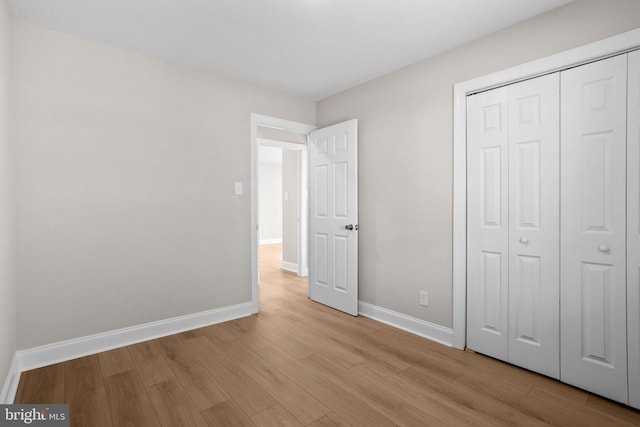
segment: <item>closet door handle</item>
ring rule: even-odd
[[[525,244],[529,243],[529,239],[525,237],[522,237],[519,239],[520,243]]]
[[[611,250],[610,249],[608,246],[604,245],[599,245],[597,249],[601,252],[603,253],[607,253]]]

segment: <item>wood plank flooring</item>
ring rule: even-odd
[[[640,426],[640,412],[544,377],[477,354],[451,349],[363,317],[354,318],[310,301],[307,297],[306,280],[280,269],[280,245],[261,246],[261,273],[260,314],[254,316],[154,340],[22,373],[15,403],[69,403],[72,426],[315,426],[497,426]]]

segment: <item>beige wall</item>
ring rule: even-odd
[[[10,137],[9,127],[10,123],[9,94],[9,65],[10,49],[9,45],[10,31],[10,18],[5,0],[0,0],[0,390],[6,377],[16,346],[16,293],[13,271],[13,233],[11,225],[13,206],[11,198],[9,159],[10,153],[9,143]]]
[[[281,147],[259,146],[259,157],[260,161],[258,178],[259,182],[258,208],[259,214],[258,222],[260,230],[259,238],[262,243],[268,243],[269,240],[278,240],[282,241],[283,237],[282,209],[283,165],[282,159],[283,155]]]
[[[16,155],[18,314],[18,348],[22,349],[115,329],[250,301],[250,112],[311,124],[315,123],[315,107],[313,103],[45,29],[14,20],[13,66],[15,81]],[[244,195],[234,196],[235,181],[244,183]]]
[[[283,262],[296,265],[299,263],[298,256],[298,217],[299,203],[298,198],[299,172],[298,157],[302,151],[283,149],[282,180],[282,216],[283,238]],[[288,193],[288,198],[285,198],[285,192]]]
[[[546,56],[629,30],[640,27],[640,0],[578,0],[566,6],[323,100],[317,104],[317,123],[322,126],[353,118],[359,119],[359,225],[359,287],[361,300],[447,327],[452,326],[452,110],[452,87],[456,83]],[[418,305],[420,289],[429,291],[430,306],[426,308]]]
[[[270,139],[272,140],[284,142],[290,142],[302,144],[307,144],[307,136],[306,134],[263,126],[257,126],[257,137],[260,138]]]

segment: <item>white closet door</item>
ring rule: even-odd
[[[509,134],[509,328],[508,361],[512,363],[555,378],[559,378],[559,220],[559,74],[555,73],[508,86]]]
[[[468,184],[467,264],[467,348],[507,361],[508,331],[508,187],[508,175],[507,88],[500,88],[467,97],[467,128]]]
[[[627,216],[627,298],[629,379],[629,404],[640,409],[640,51],[629,53],[628,100],[627,172],[628,176],[627,187],[627,203],[628,209]]]
[[[623,55],[575,68],[561,73],[561,113],[562,121],[561,142],[561,332],[562,340],[561,357],[561,380],[621,402],[627,401],[626,264],[626,100],[627,56]]]

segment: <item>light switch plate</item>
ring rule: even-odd
[[[428,292],[426,291],[420,291],[420,305],[424,306],[428,306]]]
[[[234,187],[235,195],[242,195],[243,193],[242,182],[235,182]]]

